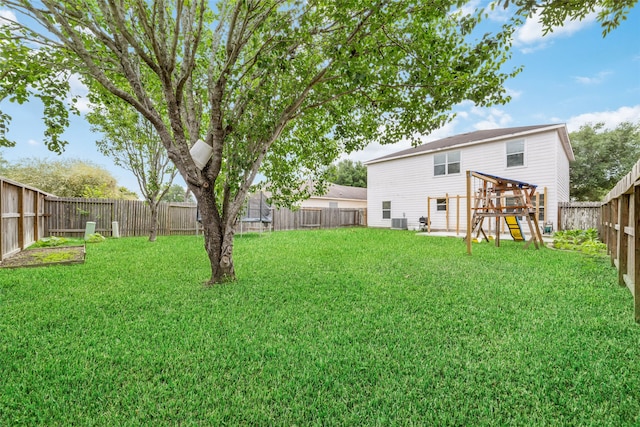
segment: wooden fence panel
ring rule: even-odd
[[[0,178],[0,262],[30,245],[45,235],[44,224],[44,199],[47,195],[41,191],[7,179]]]
[[[572,229],[586,230],[592,228],[599,228],[601,221],[601,202],[562,202],[558,204],[558,224],[559,230],[574,230]]]
[[[83,237],[87,222],[96,222],[95,231],[106,236],[111,236],[112,231],[111,226],[113,219],[113,208],[116,201],[107,199],[69,198],[61,198],[49,197],[46,199],[47,205],[47,214],[49,218],[48,233],[52,236]]]
[[[75,198],[63,198],[47,197],[46,202],[47,221],[46,226],[48,235],[75,237],[83,237],[87,221],[96,222],[96,232],[108,237],[113,235],[112,224],[113,220],[118,222],[119,233],[121,237],[147,236],[150,232],[151,226],[151,209],[145,201],[135,200],[89,199]],[[160,203],[158,209],[158,235],[185,234],[195,234],[199,228],[196,219],[196,204]]]
[[[2,241],[2,259],[20,251],[21,249],[19,234],[20,230],[19,224],[20,220],[20,194],[21,188],[8,182],[2,182],[2,228],[3,232]]]
[[[272,210],[273,226],[274,231],[286,230],[317,228],[333,228],[349,226],[365,226],[366,209],[317,208],[301,208],[294,211],[284,208]]]
[[[171,235],[183,235],[198,234],[200,228],[197,220],[197,207],[192,204],[181,204],[173,203],[167,205],[166,214],[167,219],[166,234]]]
[[[634,300],[634,315],[636,322],[640,322],[640,188],[640,161],[638,161],[629,174],[625,176],[603,200],[601,216],[601,235],[608,248],[612,263],[618,270],[618,281],[621,286],[626,286],[632,293]]]

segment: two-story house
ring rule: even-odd
[[[420,226],[419,219],[429,214],[431,228],[435,230],[453,229],[459,223],[464,230],[466,222],[466,170],[476,171],[537,185],[540,222],[553,223],[553,229],[557,230],[558,202],[569,202],[569,162],[575,160],[565,124],[549,124],[478,131],[452,136],[398,152],[366,162],[368,179],[368,225],[372,227],[391,227],[393,219],[405,218],[408,229],[416,229]]]

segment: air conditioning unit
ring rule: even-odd
[[[391,230],[392,229],[406,230],[408,229],[407,222],[407,218],[392,218]]]

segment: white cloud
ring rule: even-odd
[[[608,75],[614,74],[610,71],[602,71],[591,77],[585,76],[576,76],[572,78],[576,81],[581,84],[588,85],[592,85],[601,83],[605,80]]]
[[[520,98],[522,94],[522,91],[518,91],[513,89],[507,88],[506,87],[506,91],[507,95],[511,96],[512,100],[515,100]]]
[[[561,37],[567,37],[591,25],[596,19],[596,13],[589,14],[582,21],[572,20],[568,20],[564,22],[562,26],[554,27],[552,31],[543,36],[543,27],[541,22],[539,13],[535,13],[532,17],[528,18],[522,26],[515,31],[514,38],[514,45],[521,47],[523,53],[529,53],[547,46],[549,41],[554,38]]]
[[[640,123],[640,105],[634,105],[636,106],[629,107],[625,106],[613,111],[607,111],[587,113],[572,117],[568,120],[566,122],[569,132],[577,131],[582,126],[588,124],[604,123],[606,129],[610,130],[616,128],[620,123],[625,122]],[[562,120],[558,120],[558,122],[562,122]]]
[[[462,14],[463,15],[471,15],[475,13],[476,9],[480,7],[480,0],[471,0],[466,3],[458,9]]]
[[[74,74],[70,76],[69,80],[71,95],[76,97],[77,99],[74,105],[81,113],[86,113],[92,110],[93,106],[86,97],[89,91],[87,86],[82,82],[79,75]]]
[[[17,18],[15,14],[11,11],[7,10],[0,10],[0,26],[5,25],[11,22],[16,22]]]
[[[474,107],[471,111],[472,114],[483,119],[477,122],[472,126],[477,130],[482,130],[508,127],[511,122],[513,122],[513,118],[506,112],[497,108],[492,108],[488,109],[484,108]]]
[[[36,140],[32,139],[29,139],[27,142],[28,145],[32,146],[36,146],[40,145],[40,142]]]
[[[513,15],[513,8],[509,7],[506,8],[502,5],[496,5],[494,1],[485,7],[485,11],[488,15],[488,18],[493,21],[498,22],[504,23],[508,21]]]

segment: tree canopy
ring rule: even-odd
[[[366,188],[367,186],[367,168],[360,162],[354,162],[347,159],[331,165],[327,168],[326,177],[327,181],[335,184]]]
[[[625,20],[630,10],[636,5],[638,0],[546,0],[542,2],[538,0],[497,0],[493,3],[493,7],[503,6],[505,8],[511,6],[515,8],[515,15],[525,17],[536,17],[540,20],[545,35],[550,32],[556,27],[562,27],[567,20],[581,20],[592,14],[596,14],[596,20],[601,24],[603,37],[616,28]]]
[[[104,168],[87,161],[77,159],[53,160],[34,158],[25,158],[12,163],[8,162],[0,166],[0,174],[15,181],[31,186],[60,197],[109,198],[137,199],[137,195],[123,187],[118,187],[116,179]]]
[[[570,164],[570,196],[579,201],[600,201],[632,168],[640,157],[640,123],[635,124],[625,121],[612,130],[605,129],[604,123],[588,124],[581,127],[578,131],[570,133],[570,138],[576,160]]]
[[[194,200],[189,190],[185,189],[185,188],[178,184],[173,184],[164,195],[162,198],[162,201],[167,202],[183,202],[194,203]]]

